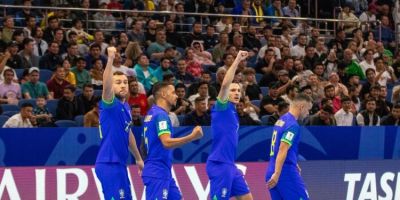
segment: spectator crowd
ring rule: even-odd
[[[287,111],[292,100],[298,93],[303,93],[314,99],[309,118],[299,120],[302,125],[356,126],[400,125],[400,115],[400,55],[397,46],[395,27],[400,22],[399,1],[383,0],[355,0],[356,4],[343,3],[337,18],[348,21],[336,23],[334,37],[325,32],[316,23],[279,17],[306,17],[301,14],[296,0],[244,0],[240,1],[226,0],[158,0],[152,1],[120,0],[9,0],[24,5],[24,9],[6,9],[0,28],[0,114],[6,116],[3,127],[44,127],[57,126],[60,120],[80,120],[82,125],[88,127],[98,127],[98,104],[101,98],[103,71],[107,62],[106,47],[115,46],[118,51],[113,64],[113,71],[120,71],[128,77],[130,94],[128,100],[131,110],[133,124],[140,126],[147,111],[153,103],[152,86],[162,81],[174,84],[178,98],[176,105],[169,114],[173,126],[211,125],[211,109],[214,104],[226,72],[234,60],[239,50],[248,50],[250,57],[240,63],[234,81],[240,83],[242,90],[242,98],[236,109],[241,125],[272,125]],[[31,5],[88,8],[100,8],[100,11],[76,10],[68,11],[60,9],[48,10],[34,10]],[[221,14],[233,14],[236,16],[187,16],[185,12]],[[131,10],[139,12],[112,12],[108,9],[119,10]],[[235,17],[238,15],[250,15],[255,17]],[[139,11],[158,11],[151,14]]]

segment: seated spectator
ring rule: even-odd
[[[272,126],[277,122],[280,117],[289,111],[289,104],[286,102],[280,102],[277,107],[278,107],[277,112],[276,112],[273,114],[268,118],[267,125]]]
[[[192,83],[189,87],[187,92],[187,96],[191,97],[190,96],[197,93],[201,83],[206,82],[208,85],[208,92],[209,96],[214,97],[215,97],[217,96],[217,92],[215,88],[211,85],[212,75],[210,71],[203,71],[201,76],[199,80],[196,82]]]
[[[387,83],[392,83],[397,80],[396,75],[395,77],[394,71],[391,67],[385,66],[385,64],[382,57],[377,57],[379,58],[375,58],[374,61],[376,68],[376,75],[375,79],[376,79],[379,85],[384,86],[386,87]]]
[[[205,126],[210,126],[211,122],[211,117],[207,112],[207,99],[199,96],[195,100],[194,106],[195,105],[194,111],[193,111],[185,116],[184,120],[183,125],[190,126],[198,126],[196,125]]]
[[[51,96],[56,99],[58,99],[62,97],[64,93],[64,88],[65,88],[71,84],[65,80],[65,72],[64,68],[60,65],[58,65],[55,71],[55,75],[49,80],[47,82],[47,87],[49,91]]]
[[[334,111],[333,113],[333,109],[331,106],[325,105],[327,106],[322,107],[319,112],[311,116],[310,115],[309,122],[305,124],[315,126],[332,126],[336,125],[335,119],[333,117]]]
[[[340,97],[336,95],[335,88],[333,85],[329,84],[330,85],[325,86],[324,90],[325,98],[332,100],[333,106],[333,113],[335,113],[339,110],[341,109],[341,102]]]
[[[277,112],[277,108],[279,103],[284,101],[285,100],[281,98],[278,93],[278,85],[272,85],[269,89],[269,95],[264,96],[260,103],[260,116],[268,115],[272,115],[273,113]]]
[[[305,48],[307,44],[307,36],[305,34],[301,34],[297,37],[298,41],[298,44],[293,47],[290,52],[291,52],[291,56],[295,57],[296,58],[302,58],[306,56]]]
[[[7,120],[3,126],[3,128],[31,128],[35,126],[36,126],[36,120],[32,112],[33,110],[33,105],[29,103],[25,103],[21,105],[21,107],[20,112],[14,115]]]
[[[95,106],[96,102],[96,96],[94,96],[94,90],[93,85],[89,84],[85,84],[83,87],[82,94],[76,96],[79,105],[83,110],[82,109],[83,114],[86,114],[88,112]]]
[[[18,53],[19,49],[18,48],[18,44],[16,41],[12,41],[8,43],[7,51],[8,51],[10,55],[7,57],[6,64],[7,66],[13,69],[20,69],[24,67],[23,63],[23,59],[22,58]]]
[[[56,111],[56,119],[59,120],[74,120],[75,116],[82,115],[84,110],[82,106],[78,103],[78,99],[74,96],[75,89],[73,86],[69,85],[63,89],[63,97],[59,100]]]
[[[40,96],[36,98],[36,106],[33,110],[33,115],[35,116],[38,128],[39,127],[54,127],[55,125],[53,121],[53,117],[46,106],[46,99],[44,96]]]
[[[44,96],[48,99],[53,99],[53,95],[48,89],[47,85],[44,83],[39,81],[39,74],[40,70],[36,67],[33,67],[28,70],[29,75],[29,81],[23,84],[22,85],[22,95],[23,95],[25,99],[34,99],[40,96]]]
[[[260,122],[255,120],[251,118],[249,114],[245,112],[245,103],[243,97],[236,106],[237,113],[239,118],[239,124],[242,125],[260,125]]]
[[[365,99],[369,96],[370,90],[370,89],[372,86],[377,84],[376,73],[374,69],[370,68],[366,70],[366,83],[365,81],[362,85],[362,88],[360,92],[360,97],[361,99]]]
[[[346,86],[344,84],[340,83],[340,79],[339,75],[335,72],[332,72],[329,76],[329,83],[327,84],[333,85],[335,88],[335,95],[340,97],[341,96],[348,96],[348,90]],[[351,75],[353,78],[353,76],[357,76],[358,78],[358,75]]]
[[[390,23],[389,18],[388,16],[382,15],[381,17],[381,21],[380,28],[376,29],[375,34],[375,36],[380,36],[380,38],[375,38],[375,39],[380,41],[383,42],[384,46],[389,47],[393,47],[396,45],[394,41],[396,41],[395,37],[395,33],[391,27]]]
[[[14,76],[14,72],[12,69],[8,68],[6,69],[5,69],[3,73],[4,75],[4,81],[0,82],[0,104],[13,104],[17,105],[18,103],[18,99],[21,99],[21,88],[19,84],[14,82],[13,81]]]
[[[200,97],[204,98],[206,102],[207,102],[207,101],[209,97],[208,88],[209,84],[206,82],[202,82],[198,84],[198,91],[197,93],[190,96],[189,97],[188,99],[191,104],[194,105],[195,105],[195,102],[198,97]]]
[[[310,70],[304,70],[304,66],[301,60],[302,59],[295,59],[293,63],[294,69],[296,73],[296,75],[291,79],[294,83],[299,85],[300,89],[301,88],[305,86],[309,84],[308,83],[309,77],[314,73]],[[287,58],[286,57],[285,62],[290,62],[291,58]]]
[[[343,28],[346,34],[351,34],[353,30],[357,28],[359,24],[359,19],[354,14],[352,10],[351,9],[351,5],[348,3],[346,3],[343,8],[341,13],[339,13],[338,19],[342,20],[351,21],[355,21],[353,22],[343,22],[339,25],[342,30]]]
[[[206,33],[207,34],[203,35],[204,43],[204,50],[212,49],[218,42],[218,37],[215,33],[215,26],[214,26],[210,24],[206,26]]]
[[[143,122],[143,115],[140,113],[142,113],[141,108],[139,105],[135,104],[134,104],[130,106],[131,110],[132,125],[135,126],[142,126]]]
[[[212,57],[211,53],[210,53],[204,49],[204,47],[202,43],[195,41],[193,41],[191,45],[192,51],[193,49],[193,60],[200,64],[201,65],[214,65],[216,64],[212,61]]]
[[[62,63],[62,59],[60,55],[59,54],[59,48],[60,48],[58,43],[53,41],[49,45],[48,51],[40,58],[39,63],[39,67],[42,69],[47,69],[52,71],[56,71],[55,70],[57,66],[58,65]]]
[[[93,16],[93,19],[97,21],[93,23],[96,29],[102,30],[109,29],[115,29],[115,22],[116,20],[110,11],[98,11],[100,12],[96,12]],[[107,8],[107,4],[105,1],[101,1],[99,7],[101,9],[105,9]],[[111,31],[106,31],[106,33],[111,33]]]
[[[369,98],[365,100],[366,109],[362,111],[357,115],[356,119],[359,126],[379,126],[380,124],[380,116],[375,112],[376,110],[376,100],[372,98]]]
[[[86,65],[86,62],[84,58],[81,57],[77,59],[77,65],[71,69],[71,72],[75,75],[76,79],[76,87],[80,89],[82,89],[85,84],[89,84],[91,82],[91,78],[89,72],[85,69]]]
[[[391,102],[394,104],[400,103],[400,85],[396,86],[392,89],[392,97]]]
[[[136,70],[137,80],[141,83],[142,83],[147,93],[150,93],[150,91],[153,85],[159,81],[155,76],[154,71],[149,65],[149,60],[145,54],[143,54],[139,56],[138,61],[134,68],[135,72]]]
[[[334,117],[336,121],[337,126],[353,126],[354,116],[351,109],[352,105],[352,102],[350,98],[346,96],[344,97],[342,97],[341,102],[342,108],[334,114]]]
[[[288,104],[292,104],[292,100],[298,95],[298,88],[294,85],[290,84],[292,85],[289,85],[286,89],[286,90],[285,94],[280,97],[285,100]]]
[[[145,116],[149,107],[149,106],[146,95],[142,93],[139,93],[139,82],[135,80],[129,83],[129,93],[128,104],[132,106],[132,105],[136,105],[140,107],[140,114],[143,116]]]
[[[62,55],[63,60],[68,60],[71,66],[76,66],[77,58],[82,57],[79,54],[79,45],[73,41],[70,41],[68,45],[67,46],[67,52]]]
[[[86,69],[89,70],[92,68],[93,61],[96,59],[101,59],[103,66],[105,66],[107,61],[107,58],[103,55],[101,54],[102,50],[100,45],[96,43],[94,43],[90,46],[89,51],[89,53],[85,56],[86,64]]]
[[[164,30],[162,29],[160,29],[156,31],[156,41],[151,43],[147,49],[147,55],[151,58],[149,59],[158,61],[165,56],[164,55],[164,50],[167,48],[172,47],[172,44],[168,43],[166,40],[166,34]]]
[[[257,30],[255,26],[250,24],[247,28],[247,33],[244,34],[243,42],[245,43],[242,45],[246,48],[251,50],[255,52],[258,52],[262,46],[261,47],[261,43],[257,37]]]
[[[114,72],[119,71],[123,73],[128,77],[136,77],[136,71],[133,69],[126,66],[122,65],[122,59],[121,54],[117,52],[114,57],[112,71]],[[97,58],[96,60],[98,60]]]
[[[15,29],[14,24],[14,20],[12,16],[8,15],[3,18],[3,25],[4,25],[1,32],[0,33],[2,36],[2,40],[6,43],[8,43],[12,41],[12,35]]]
[[[95,97],[94,100],[96,102],[93,108],[88,112],[84,115],[84,127],[99,127],[99,102],[101,101],[101,97]]]
[[[364,60],[359,63],[359,64],[362,69],[364,73],[365,74],[366,74],[366,70],[370,68],[374,69],[375,70],[376,70],[375,63],[374,65],[374,60],[373,55],[374,57],[374,51],[371,49],[367,49],[364,53],[363,55],[364,59]]]
[[[381,97],[380,99],[381,87],[380,85],[375,85],[370,88],[370,92],[369,97],[374,99],[375,101],[376,106],[375,113],[381,118],[384,116],[388,115],[390,112],[390,108],[388,104],[386,102],[386,97],[382,99]]]
[[[170,110],[173,112],[177,115],[181,115],[188,114],[191,110],[191,106],[192,108],[190,101],[185,98],[186,94],[186,88],[184,84],[182,83],[178,83],[175,87],[175,91],[178,97],[177,100],[176,105]],[[211,107],[211,105],[208,106]]]
[[[266,15],[269,16],[283,17],[284,14],[282,8],[281,4],[281,0],[273,0],[271,5],[268,8],[267,6]],[[278,19],[270,19],[272,20],[268,20],[271,24],[276,26],[281,21]]]
[[[143,22],[140,20],[134,20],[132,23],[132,30],[130,31],[128,31],[128,35],[131,41],[139,42],[141,46],[142,45],[143,47],[145,40],[145,33],[143,31]]]
[[[34,45],[35,41],[33,39],[29,38],[25,38],[23,41],[23,43],[24,49],[17,54],[22,58],[22,65],[21,67],[25,69],[28,68],[35,67],[39,67],[39,61],[40,57],[35,55],[34,54]]]
[[[175,76],[178,81],[183,83],[186,84],[190,84],[194,82],[195,80],[194,76],[193,76],[189,73],[186,71],[187,67],[187,64],[185,60],[183,59],[179,59],[177,65],[177,71],[175,72]]]
[[[389,125],[396,126],[400,125],[400,104],[396,104],[395,106],[394,104],[391,114],[388,115],[382,118],[382,122],[381,125]]]
[[[171,64],[170,60],[164,57],[165,58],[161,58],[160,66],[154,71],[154,74],[158,81],[163,81],[163,75],[168,74],[172,74],[172,71],[170,70],[171,66]]]
[[[69,60],[65,59],[64,59],[62,63],[62,65],[64,68],[66,76],[65,75],[65,80],[69,82],[69,83],[75,87],[76,87],[77,82],[75,72],[74,74],[71,70],[71,65]]]
[[[156,35],[157,25],[157,21],[152,19],[151,19],[147,21],[147,25],[146,26],[147,28],[145,32],[145,37],[146,41],[145,42],[145,46],[149,46],[151,43],[156,41]],[[152,1],[147,1],[150,2]]]
[[[202,33],[202,24],[199,22],[194,22],[193,25],[193,31],[186,36],[186,44],[187,46],[192,44],[193,41],[195,41],[199,42],[204,43],[204,39]]]
[[[179,127],[180,125],[179,119],[178,119],[177,115],[173,112],[169,112],[168,115],[171,122],[172,127]]]
[[[95,59],[93,64],[92,69],[90,69],[91,84],[93,84],[94,88],[97,89],[102,89],[103,83],[103,76],[104,70],[103,65],[101,59]]]
[[[174,46],[181,48],[186,48],[185,39],[181,33],[177,33],[176,31],[174,22],[170,19],[167,19],[164,23],[166,34],[167,37],[166,38],[167,42],[173,45]]]
[[[222,59],[223,56],[226,52],[226,48],[228,47],[229,43],[229,37],[227,32],[221,32],[219,35],[219,43],[217,43],[214,47],[212,51],[212,57],[214,62],[218,64],[219,63],[223,60]]]
[[[195,53],[193,48],[187,48],[185,53],[186,63],[187,68],[186,71],[193,76],[197,78],[200,77],[203,70],[203,69],[200,63],[195,58]]]
[[[92,41],[94,40],[94,36],[89,34],[90,33],[85,32],[84,26],[83,21],[82,23],[83,18],[73,18],[72,23],[72,28],[69,30],[77,33],[78,38],[77,43],[80,44],[87,44]],[[69,33],[70,32],[67,32],[67,36]],[[84,19],[86,19],[85,17]]]

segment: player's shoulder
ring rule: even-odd
[[[147,113],[147,114],[144,119],[144,122],[150,122],[155,120],[158,121],[161,119],[168,118],[168,114],[161,108],[157,106],[152,106],[150,110]]]
[[[282,127],[289,127],[298,125],[297,121],[296,120],[293,116],[293,115],[289,113],[285,113],[287,114],[282,115],[277,121],[275,124],[275,126]]]

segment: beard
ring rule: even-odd
[[[121,101],[126,99],[128,95],[125,95],[121,94],[121,92],[117,93],[115,93],[115,97],[119,99]]]

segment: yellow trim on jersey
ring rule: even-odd
[[[162,131],[158,133],[158,136],[160,136],[164,134],[170,134],[172,133],[168,130],[166,131]]]
[[[284,142],[290,145],[291,147],[292,143],[292,142],[284,138],[283,139],[282,137],[281,142]]]
[[[113,95],[113,96],[110,102],[109,102],[103,98],[102,99],[102,100],[105,104],[110,105],[114,102],[115,95]]]

